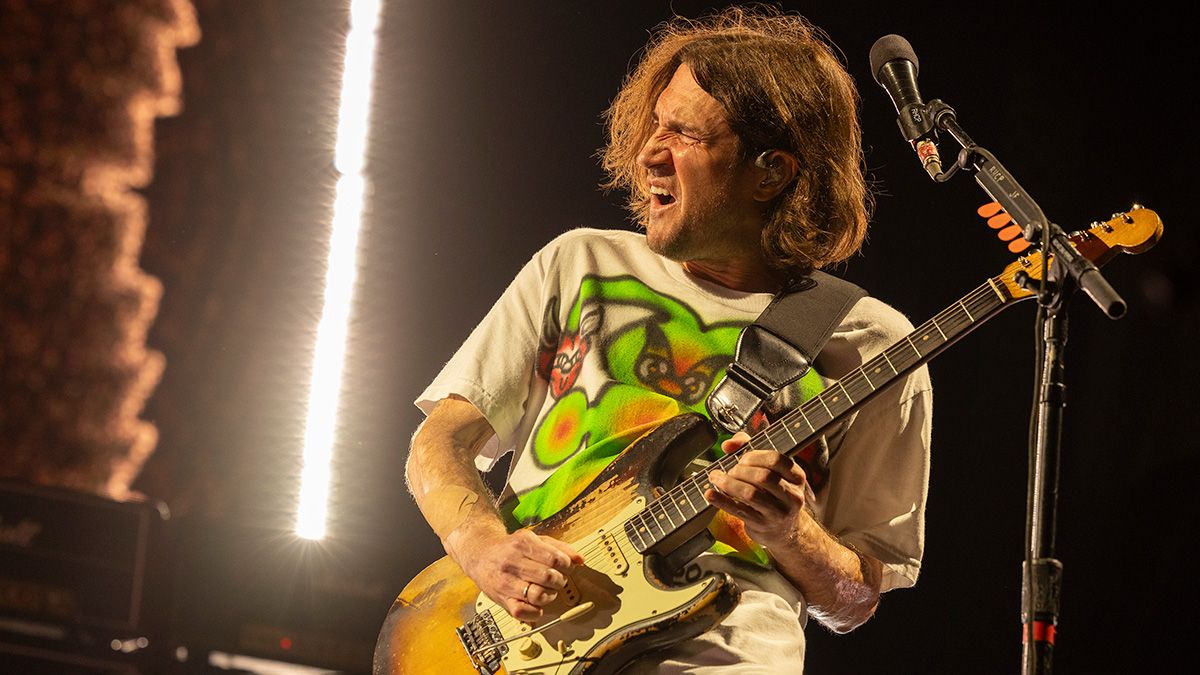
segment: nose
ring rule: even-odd
[[[637,161],[639,165],[648,170],[652,170],[669,164],[670,153],[668,152],[666,147],[657,134],[652,133],[643,145],[637,156]]]

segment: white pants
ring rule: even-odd
[[[755,575],[753,580],[743,576],[744,570],[740,570],[735,580],[742,591],[741,599],[731,614],[717,626],[697,637],[664,649],[648,652],[631,663],[622,671],[622,675],[676,674],[681,675],[797,675],[802,673],[806,643],[803,631],[807,616],[803,599],[793,587],[773,571]],[[702,556],[705,568],[734,572],[724,568],[723,560],[708,560],[709,556]]]

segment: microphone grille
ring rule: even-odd
[[[885,63],[897,59],[912,61],[915,75],[919,70],[919,63],[911,45],[904,37],[890,33],[878,39],[871,48],[869,56],[871,71],[877,82],[879,82],[881,68]]]

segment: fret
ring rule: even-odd
[[[766,428],[763,433],[769,437],[773,434],[780,437],[770,439],[773,447],[778,451],[785,452],[795,446],[795,439],[787,432],[786,425],[778,425],[774,424]],[[780,433],[781,431],[789,436],[785,440]]]
[[[689,487],[698,489],[698,485],[694,481],[694,476],[686,482],[682,484],[683,486],[682,492],[687,500],[689,506],[694,514],[699,512],[700,508],[697,507],[692,499],[691,495],[688,488]],[[703,502],[703,494],[700,493],[701,502]]]
[[[988,279],[987,284],[996,295],[1002,303],[1006,301],[1006,297],[1000,289],[994,279]]]
[[[856,374],[860,376],[873,391],[877,389],[876,385],[871,380],[865,366],[857,370]],[[873,371],[877,374],[881,372],[880,368],[876,366]]]
[[[836,383],[838,387],[846,397],[849,401],[852,406],[855,402],[854,399],[850,396],[844,385],[840,381]],[[836,397],[834,400],[836,401]]]
[[[694,515],[694,507],[687,493],[686,484],[682,484],[671,490],[670,494],[675,495],[673,498],[673,503],[683,522],[686,522],[690,515]]]
[[[631,518],[627,521],[626,528],[626,533],[630,536],[631,540],[635,537],[637,538],[636,548],[640,551],[645,551],[648,547],[643,533],[648,533],[646,529],[642,515],[638,514]]]
[[[838,382],[834,382],[822,394],[819,398],[826,411],[829,413],[830,421],[834,420],[843,412],[849,408],[845,401],[844,390],[842,395],[836,392],[840,387]]]
[[[726,455],[719,459],[711,463],[705,472],[703,489],[715,489],[708,477],[711,472],[715,470],[722,471],[728,471],[732,465],[727,464],[728,460],[735,455],[741,455],[741,448],[733,455]]]
[[[911,335],[907,339],[908,342],[917,353],[919,358],[923,357],[928,351],[932,351],[929,341],[931,337],[931,331],[926,330],[917,336],[917,342],[914,342]],[[921,349],[918,345],[924,345],[928,348],[926,352],[922,352]]]
[[[711,484],[707,479],[707,474],[705,474],[698,483],[694,484],[699,501],[699,505],[696,509],[697,513],[703,510],[709,506],[709,504],[703,495],[707,490],[712,488]]]
[[[761,437],[764,438],[771,447],[771,448],[777,452],[779,452],[778,448],[768,434],[760,434]]]
[[[951,336],[957,335],[970,327],[973,322],[970,318],[970,315],[961,310],[956,310],[953,314],[941,318],[939,322],[939,328],[943,330],[943,337],[946,337],[945,329],[949,329]]]
[[[990,294],[986,292],[986,285],[977,289],[974,301],[970,303],[972,307],[980,309],[974,314],[978,316],[985,313],[1004,306],[1006,299],[1003,295],[997,292],[995,298]]]
[[[805,404],[795,410],[800,416],[808,427],[810,433],[816,432],[816,427],[813,426],[811,422],[808,418],[804,411],[804,407],[808,404]]]
[[[943,332],[936,319],[935,316],[933,320],[932,318],[929,323],[933,324],[933,325],[938,331],[938,332],[942,337],[943,343],[947,340],[945,333]]]
[[[658,504],[659,509],[662,515],[659,518],[660,522],[664,516],[673,529],[676,525],[670,516],[665,504],[660,500],[656,500],[655,503]]]
[[[659,535],[654,535],[653,531],[648,525],[647,532],[653,537],[655,541],[661,540],[666,534],[666,530],[662,527],[661,518],[655,517],[653,512],[653,508],[656,502],[652,502],[646,511],[650,517],[649,522],[658,528],[659,532]]]
[[[958,306],[961,307],[961,313],[965,315],[967,320],[963,328],[964,330],[973,324],[987,319],[987,314],[1000,306],[987,291],[986,287],[982,286],[958,302]]]
[[[870,361],[860,369],[866,379],[873,389],[877,389],[878,385],[875,384],[875,380],[871,378],[872,374],[876,375],[880,384],[885,384],[890,380],[890,376],[884,373],[882,365],[886,363],[890,369],[890,363],[887,363],[886,357],[881,354]]]
[[[893,374],[896,375],[899,373],[892,363],[890,359],[887,355],[887,351],[886,350],[880,354],[880,355],[892,370]]]
[[[727,472],[736,466],[739,460],[740,456],[744,454],[748,446],[744,446],[735,453],[726,455],[714,462],[721,471]]]
[[[911,363],[915,363],[920,358],[921,354],[915,343],[913,343],[911,335],[905,337],[904,342],[896,345],[898,347],[906,345],[916,354],[917,358],[912,360],[908,363],[902,363],[902,369],[897,370],[897,374]],[[899,361],[900,354],[894,354]]]
[[[981,295],[968,304],[970,308],[974,309],[973,316],[980,316],[979,321],[985,320],[984,314],[994,309],[1000,305],[993,300],[990,296]]]
[[[781,419],[779,424],[775,425],[788,434],[790,440],[789,447],[795,447],[799,442],[795,435],[791,433],[786,415],[785,417]]]
[[[824,393],[816,397],[815,400],[824,408],[829,417],[830,422],[835,416],[828,406],[824,400]]]
[[[858,369],[846,377],[841,380],[840,384],[847,393],[847,396],[853,401],[861,401],[869,396],[876,388],[870,381],[862,370]]]

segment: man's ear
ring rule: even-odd
[[[761,152],[755,159],[755,167],[761,172],[761,179],[754,192],[754,198],[758,201],[767,202],[774,199],[795,180],[799,170],[799,162],[793,154],[782,150],[772,149]]]

